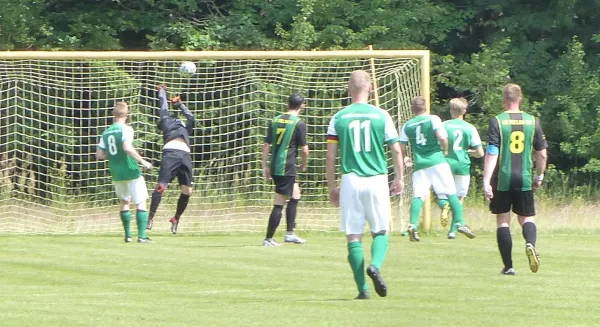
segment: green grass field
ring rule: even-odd
[[[538,242],[542,265],[537,275],[529,272],[521,234],[513,233],[516,276],[499,276],[501,265],[494,234],[484,234],[473,240],[462,237],[452,242],[441,236],[422,236],[422,243],[410,243],[405,236],[392,235],[389,254],[382,270],[389,289],[388,297],[379,299],[372,290],[373,299],[366,301],[352,300],[357,294],[346,259],[345,240],[342,235],[307,235],[308,243],[304,245],[287,245],[277,248],[262,248],[262,234],[222,236],[163,235],[154,237],[155,244],[124,244],[118,236],[27,236],[7,235],[0,237],[0,326],[352,326],[599,326],[600,318],[597,309],[600,276],[596,274],[600,257],[600,239],[594,235],[545,233],[541,231]],[[370,249],[370,240],[365,240],[365,248]]]

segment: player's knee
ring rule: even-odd
[[[361,242],[362,236],[362,234],[350,234],[346,235],[347,239],[347,243],[360,242]]]
[[[300,199],[301,197],[301,190],[298,184],[296,182],[294,185],[292,197],[294,199]]]
[[[413,202],[415,200],[423,202],[425,202],[426,197],[424,196],[420,196],[422,197],[417,197],[413,198]]]
[[[188,186],[182,185],[181,188],[181,192],[186,195],[190,196],[191,195],[193,191],[193,187],[192,186]]]
[[[386,235],[387,234],[387,230],[381,230],[375,233],[372,232],[372,237],[374,238],[380,236]]]
[[[159,183],[154,190],[153,193],[162,196],[166,189],[166,185],[162,183]]]

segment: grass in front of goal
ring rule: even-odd
[[[600,317],[597,313],[597,296],[600,276],[596,273],[600,256],[600,239],[593,235],[541,233],[538,246],[543,261],[539,273],[533,274],[528,269],[521,235],[513,233],[516,276],[498,275],[501,266],[493,234],[484,234],[473,240],[462,237],[452,242],[439,236],[422,236],[422,243],[411,243],[404,237],[392,235],[389,254],[382,271],[389,288],[389,297],[379,298],[373,293],[370,301],[352,300],[356,292],[346,258],[345,239],[340,235],[307,235],[308,243],[304,245],[287,245],[277,248],[263,248],[261,234],[219,236],[157,235],[154,244],[124,244],[118,236],[3,236],[0,242],[0,319],[2,326],[348,326],[587,326],[600,325]],[[369,239],[364,245],[367,253],[371,243]]]

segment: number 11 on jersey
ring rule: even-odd
[[[368,120],[361,122],[359,120],[355,120],[349,123],[349,128],[353,130],[353,138],[354,152],[362,152],[361,143],[361,131],[364,131],[364,152],[371,152],[371,138],[370,140],[371,133],[370,126],[372,121]]]

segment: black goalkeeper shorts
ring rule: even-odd
[[[535,216],[535,208],[533,191],[520,191],[512,190],[510,191],[494,191],[494,196],[490,202],[490,209],[493,214],[503,214],[511,211],[516,214],[521,216],[528,217]]]
[[[191,186],[193,185],[193,168],[191,158],[191,154],[185,151],[173,149],[164,149],[159,174],[158,182],[162,184],[168,184],[173,181],[176,176],[180,185]]]
[[[295,176],[278,176],[274,175],[272,176],[275,186],[275,192],[278,194],[284,195],[290,197],[292,196],[295,182],[296,178]]]

